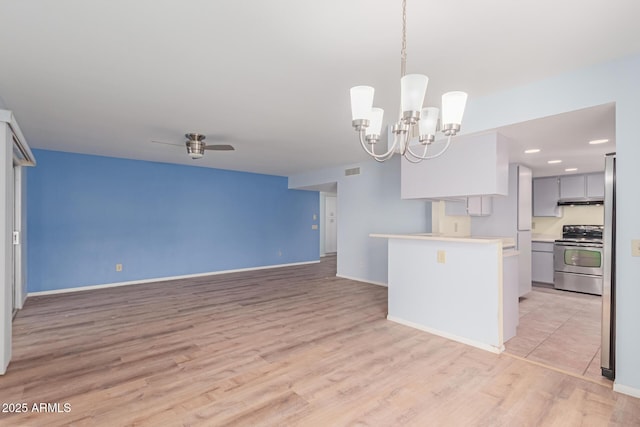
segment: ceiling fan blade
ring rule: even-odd
[[[204,149],[208,150],[223,151],[231,151],[235,150],[233,146],[229,145],[221,144],[217,144],[213,145],[205,145]]]
[[[181,147],[184,147],[184,144],[180,144],[168,142],[155,140],[151,140],[150,142],[155,143],[169,145],[177,146]]]

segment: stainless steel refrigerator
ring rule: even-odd
[[[616,225],[616,153],[610,153],[605,156],[605,184],[603,244],[604,248],[603,259],[603,282],[602,305],[602,324],[601,367],[602,375],[611,379],[615,379],[615,310],[616,286],[615,267]]]

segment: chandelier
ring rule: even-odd
[[[352,125],[358,133],[362,148],[377,161],[382,162],[390,158],[397,152],[413,163],[438,157],[444,153],[449,147],[451,140],[459,131],[467,99],[467,93],[458,91],[448,92],[442,96],[442,117],[439,121],[439,109],[435,107],[422,108],[428,82],[428,76],[420,74],[406,74],[406,0],[402,0],[402,25],[401,70],[401,105],[399,121],[392,126],[393,142],[385,153],[375,153],[375,147],[380,139],[384,110],[372,107],[375,88],[368,86],[355,86],[350,89],[352,116]],[[435,154],[428,149],[435,140],[435,135],[438,130],[448,137],[445,146]],[[417,135],[419,144],[410,144],[413,135]],[[411,145],[418,146],[414,151]]]

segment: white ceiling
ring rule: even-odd
[[[498,131],[509,139],[509,151],[510,161],[530,166],[536,177],[604,171],[604,156],[608,153],[615,152],[615,104],[611,103],[557,115],[524,122],[500,128]],[[591,140],[605,140],[609,142],[595,145],[588,144]],[[528,154],[524,151],[531,149],[540,149],[540,152]],[[548,162],[561,159],[561,163],[548,164]],[[578,169],[568,171],[564,169]]]
[[[401,15],[401,1],[331,0],[221,0],[57,0],[0,0],[0,94],[6,107],[13,110],[31,147],[282,175],[365,160],[351,125],[348,89],[355,84],[369,84],[376,87],[376,104],[390,112],[398,110],[399,62]],[[437,104],[441,94],[449,90],[465,90],[473,98],[599,62],[640,52],[640,38],[637,25],[640,3],[636,0],[540,0],[534,1],[408,0],[408,72],[421,72],[430,76],[427,104]],[[559,119],[537,120],[503,130],[519,149],[534,144],[543,149],[538,158],[562,156],[566,164],[583,162],[570,145],[582,152],[587,127],[595,132],[595,123],[602,124],[605,133],[613,133],[613,106],[605,106]],[[203,159],[191,161],[183,148],[149,143],[153,140],[182,142],[185,132],[205,133],[209,142],[234,143],[235,152],[208,152]],[[562,133],[547,130],[552,127],[563,127]],[[537,160],[524,159],[538,169]],[[537,175],[551,174],[542,167]]]

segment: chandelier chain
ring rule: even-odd
[[[406,23],[407,19],[406,12],[406,0],[402,0],[402,20],[403,24],[402,29],[402,36],[401,59],[401,78],[406,75],[406,60],[407,56],[406,49]]]

